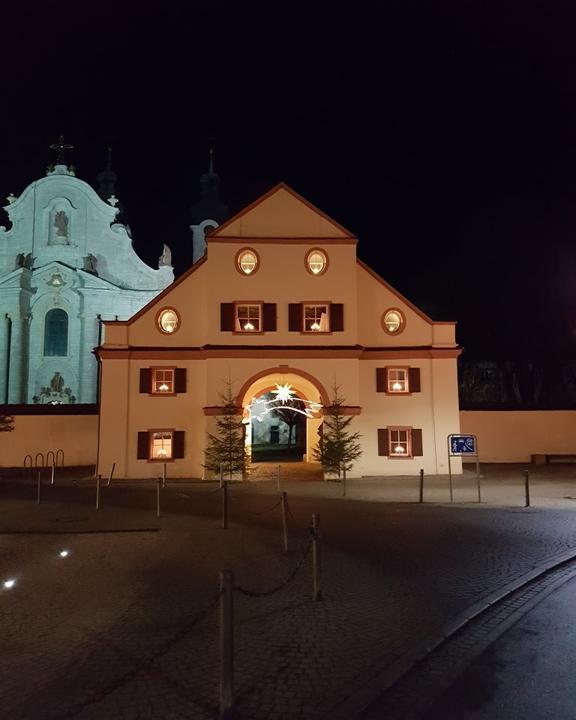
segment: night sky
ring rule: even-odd
[[[338,10],[335,5],[272,3],[258,7],[240,3],[104,3],[28,2],[24,9],[4,8],[0,57],[3,74],[0,146],[0,195],[19,194],[53,159],[47,147],[62,133],[75,147],[72,157],[78,176],[95,185],[96,173],[105,166],[107,145],[113,146],[113,165],[119,177],[117,192],[129,216],[135,248],[144,260],[155,266],[164,241],[172,248],[177,274],[188,268],[192,256],[189,207],[199,196],[199,175],[206,170],[211,137],[225,200],[235,212],[282,180],[360,237],[358,255],[434,318],[459,320],[459,338],[469,357],[576,356],[576,10],[573,3],[384,2],[378,10],[351,3]]]

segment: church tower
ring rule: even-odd
[[[102,342],[102,320],[113,319],[127,320],[173,281],[174,276],[167,245],[161,256],[158,269],[149,268],[136,254],[126,227],[118,221],[117,200],[113,193],[103,200],[90,185],[75,176],[74,169],[66,162],[66,153],[73,148],[61,139],[50,148],[57,152],[56,163],[49,168],[45,177],[33,182],[17,197],[11,194],[5,208],[11,223],[11,228],[0,227],[0,403],[94,403],[97,399],[97,364],[92,350]],[[109,165],[106,178],[99,178],[105,194],[114,189],[115,175]]]
[[[209,229],[217,227],[229,217],[229,208],[220,198],[220,178],[214,171],[213,149],[210,147],[209,166],[208,172],[203,174],[200,179],[201,193],[201,199],[191,207],[191,229],[193,233],[193,263],[197,262],[206,252],[206,234]]]

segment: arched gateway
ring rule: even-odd
[[[323,416],[323,408],[329,405],[328,395],[323,385],[311,373],[285,365],[280,365],[260,371],[249,378],[241,387],[236,397],[236,404],[243,409],[243,421],[246,426],[246,444],[251,447],[255,441],[267,435],[267,441],[272,445],[281,441],[278,428],[282,421],[278,419],[278,409],[297,407],[296,413],[303,422],[296,425],[305,429],[305,437],[303,445],[304,454],[302,459],[307,462],[312,461],[312,450],[317,444]]]

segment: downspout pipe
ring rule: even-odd
[[[5,372],[5,394],[4,403],[8,405],[9,399],[9,392],[10,370],[11,347],[12,337],[12,320],[9,314],[5,313],[5,318],[7,322],[7,342],[6,344],[7,356]]]

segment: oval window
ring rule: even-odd
[[[394,309],[390,309],[384,313],[382,320],[383,329],[390,334],[398,334],[403,330],[404,324],[404,317],[400,310]]]
[[[316,249],[311,249],[306,256],[306,266],[310,273],[314,275],[320,275],[327,269],[328,261],[326,254],[322,250]]]
[[[163,333],[170,334],[174,333],[178,329],[180,322],[178,314],[173,308],[166,308],[161,310],[158,316],[158,324],[159,328]]]
[[[249,275],[253,274],[258,269],[259,263],[257,252],[249,248],[245,248],[237,253],[237,267],[242,274]]]

